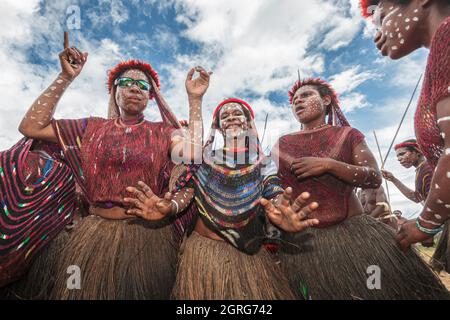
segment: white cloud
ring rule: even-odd
[[[64,15],[66,8],[70,5],[69,1],[48,4],[44,9],[47,14],[45,20],[38,10],[39,2],[32,2],[33,7],[27,9],[14,5],[15,1],[1,2],[8,10],[11,25],[16,25],[23,31],[12,33],[0,27],[0,67],[2,71],[0,78],[0,86],[2,90],[2,103],[1,107],[2,115],[0,119],[1,130],[0,149],[8,148],[21,137],[17,129],[20,122],[27,109],[40,94],[55,78],[59,71],[58,54],[62,47],[62,25],[56,22],[58,16]],[[75,80],[62,98],[56,112],[56,117],[63,118],[78,118],[92,115],[103,116],[107,113],[106,71],[120,59],[119,47],[111,40],[105,39],[98,43],[89,40],[80,35],[76,44],[79,48],[90,53],[87,63],[79,78]],[[31,48],[37,48],[44,43],[52,48],[36,52],[46,57],[47,62],[54,62],[48,67],[34,64],[28,60],[27,53]],[[35,21],[42,22],[35,25]]]
[[[353,111],[359,109],[369,106],[369,104],[366,99],[366,98],[363,94],[355,92],[348,94],[339,97],[340,103],[341,108],[344,113],[348,113]]]
[[[340,0],[327,3],[329,7],[328,12],[338,11],[339,14],[327,14],[327,20],[322,28],[327,28],[327,32],[321,44],[321,48],[332,51],[344,47],[352,42],[352,41],[361,29],[362,19],[359,13],[358,1],[352,1]]]
[[[349,69],[345,70],[338,74],[333,75],[330,79],[330,83],[336,91],[341,94],[349,93],[368,80],[374,79],[379,76],[375,72],[371,71],[361,71],[361,66],[355,65]]]

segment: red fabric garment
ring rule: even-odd
[[[173,166],[169,158],[169,149],[173,127],[162,122],[153,122],[145,121],[137,125],[125,127],[121,126],[118,119],[109,120],[93,117],[88,119],[70,120],[55,120],[55,124],[58,129],[56,132],[62,148],[67,156],[73,158],[73,152],[79,160],[79,168],[75,167],[76,161],[72,162],[72,169],[77,175],[90,202],[98,204],[110,202],[118,205],[122,205],[122,200],[128,193],[124,190],[128,186],[136,186],[138,181],[143,181],[151,187],[155,194],[160,196],[167,190],[167,186],[170,175],[170,170]],[[81,128],[81,135],[69,134],[73,128]]]
[[[425,160],[416,170],[415,185],[415,191],[417,200],[422,201],[426,200],[429,192],[434,171],[433,167]]]
[[[278,174],[282,182],[284,188],[291,186],[293,188],[293,200],[301,193],[306,191],[311,194],[310,200],[319,202],[319,208],[312,213],[309,217],[319,219],[320,223],[317,227],[325,227],[336,224],[346,219],[348,211],[348,200],[353,190],[352,186],[330,174],[325,174],[321,176],[305,179],[299,182],[290,168],[292,162],[295,158],[306,157],[332,158],[338,161],[353,164],[352,157],[354,147],[364,140],[364,135],[356,129],[349,127],[342,127],[333,126],[312,131],[295,133],[286,135],[280,138],[278,142],[279,150],[279,169]]]
[[[444,148],[444,142],[440,134],[440,130],[437,123],[436,106],[439,101],[450,95],[449,89],[450,81],[450,17],[448,17],[438,28],[433,37],[428,58],[423,85],[415,115],[415,130],[418,144],[423,154],[429,162],[431,166],[436,167],[439,159],[443,152]]]

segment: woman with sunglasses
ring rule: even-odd
[[[379,30],[374,39],[377,47],[383,56],[387,56],[393,59],[400,59],[422,47],[429,48],[429,52],[422,89],[415,115],[414,122],[417,142],[421,151],[431,166],[435,169],[430,188],[423,210],[417,219],[408,221],[401,226],[396,238],[400,246],[406,250],[411,244],[424,241],[431,238],[442,230],[445,223],[450,223],[450,100],[450,0],[361,0],[362,13],[366,17],[371,17]],[[450,246],[448,240],[448,226],[446,236],[442,237],[437,250],[443,265],[450,273]]]
[[[177,250],[174,240],[173,220],[166,219],[157,223],[144,222],[125,213],[127,206],[123,199],[127,194],[126,187],[142,180],[152,188],[156,194],[163,195],[167,188],[171,170],[170,151],[183,140],[172,132],[180,125],[159,92],[159,80],[157,74],[148,63],[132,60],[120,63],[109,72],[108,85],[110,96],[108,119],[93,117],[75,120],[54,120],[53,116],[57,103],[67,88],[81,72],[87,60],[87,53],[81,53],[76,47],[69,47],[66,32],[63,52],[59,54],[62,70],[57,78],[31,106],[18,129],[28,138],[54,142],[61,148],[65,161],[89,203],[89,214],[72,230],[66,243],[52,258],[45,254],[41,257],[54,264],[54,268],[49,268],[54,281],[38,283],[32,277],[42,271],[33,267],[28,276],[23,282],[22,289],[34,281],[34,287],[39,286],[43,292],[39,298],[70,299],[161,299],[168,298],[174,282]],[[163,122],[151,122],[144,119],[143,113],[149,101],[155,97]],[[71,269],[79,280],[71,277]],[[72,278],[74,282],[72,286],[68,284]],[[197,78],[191,82],[202,81]]]

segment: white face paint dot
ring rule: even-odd
[[[435,184],[435,189],[440,189],[439,185],[437,184]]]
[[[411,19],[407,18],[406,17],[405,22],[410,22],[410,20]]]
[[[416,9],[415,8],[414,13],[416,13],[420,10]]]
[[[398,38],[402,38],[402,34],[400,33],[398,33]]]
[[[435,214],[434,217],[439,220],[443,219],[442,218],[439,214]]]
[[[443,201],[439,199],[437,199],[437,203],[439,204],[443,204]]]
[[[390,38],[393,38],[393,36],[394,38],[393,33],[391,33],[389,34]]]
[[[445,207],[445,208],[449,209],[450,207],[450,205],[446,204]]]
[[[450,178],[450,172],[449,170],[446,174],[447,178]]]
[[[398,17],[402,17],[402,13],[400,13],[399,12]]]
[[[63,81],[64,80],[58,79],[56,82],[59,84],[61,84]]]
[[[391,49],[395,51],[396,50],[398,50],[398,47],[396,46],[392,46]]]
[[[404,28],[407,30],[411,29],[410,28],[410,26],[408,25]]]
[[[418,21],[419,21],[418,17],[413,17],[413,19],[412,20],[417,22]]]
[[[400,28],[398,28],[394,31],[399,32],[400,30]]]
[[[404,44],[405,40],[403,38],[401,39],[400,40],[400,44]]]

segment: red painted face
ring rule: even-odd
[[[383,56],[388,56],[392,59],[398,59],[407,55],[413,51],[421,47],[421,42],[419,37],[421,32],[421,25],[425,19],[423,10],[418,0],[412,0],[407,4],[396,4],[387,0],[382,0],[376,8],[372,19],[379,30],[374,40]]]
[[[299,88],[295,93],[293,97],[292,104],[292,110],[296,118],[300,123],[304,124],[323,116],[325,112],[326,108],[324,101],[321,96],[318,90],[313,86],[307,85]]]
[[[124,111],[129,114],[141,114],[145,109],[147,105],[149,98],[149,91],[145,91],[141,89],[135,84],[130,87],[122,87],[116,86],[116,94],[115,92],[116,101],[120,109]],[[133,70],[128,70],[121,75],[121,77],[127,77],[131,78],[135,80],[143,80],[148,81],[148,77],[141,70],[131,69]]]

